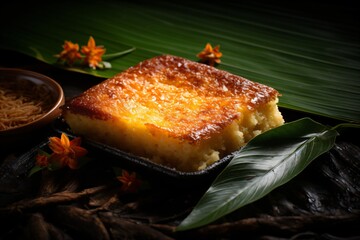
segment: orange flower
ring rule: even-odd
[[[47,167],[49,162],[48,159],[49,158],[45,155],[39,154],[37,155],[36,156],[36,165],[42,167]]]
[[[203,51],[198,54],[197,55],[198,58],[200,58],[201,62],[205,63],[211,66],[214,66],[216,62],[218,65],[221,61],[220,58],[222,57],[222,53],[219,51],[220,47],[219,45],[213,48],[210,43],[207,43]]]
[[[69,65],[73,65],[75,61],[82,58],[81,54],[79,52],[79,45],[77,44],[75,44],[70,41],[65,41],[64,45],[63,46],[63,51],[58,55],[57,56],[59,59],[64,61]]]
[[[87,150],[81,147],[80,148],[81,140],[79,137],[74,139],[70,141],[66,134],[62,133],[60,138],[54,137],[50,137],[49,140],[50,140],[49,147],[53,152],[53,153],[50,157],[51,161],[53,161],[57,162],[62,166],[69,166],[69,168],[74,169],[78,168],[78,164],[77,160],[81,157],[86,155],[87,154]]]
[[[105,52],[106,50],[102,47],[104,46],[97,46],[93,37],[90,37],[88,41],[88,42],[87,46],[82,46],[81,51],[85,56],[84,62],[90,66],[91,68],[96,69],[102,61],[102,56]]]
[[[141,181],[136,177],[136,173],[134,172],[130,174],[129,173],[128,171],[124,170],[122,171],[122,175],[117,177],[118,180],[122,183],[121,190],[125,192],[136,192],[140,186],[141,185]]]

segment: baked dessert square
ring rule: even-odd
[[[148,159],[156,163],[185,172],[191,172],[203,169],[229,154],[239,149],[256,135],[283,124],[284,120],[277,106],[279,94],[277,90],[267,86],[210,66],[172,55],[162,55],[144,61],[94,86],[67,102],[63,110],[63,118],[75,134],[100,142]]]

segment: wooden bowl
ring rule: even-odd
[[[11,119],[8,114],[9,110],[7,103],[14,103],[1,94],[0,97],[0,125],[0,144],[6,144],[18,141],[20,141],[26,137],[33,135],[33,136],[37,136],[37,131],[53,122],[61,113],[61,107],[65,101],[64,93],[62,87],[54,80],[44,75],[27,70],[10,68],[0,68],[0,90],[4,91],[10,89],[14,93],[18,95],[32,96],[37,102],[39,99],[44,102],[46,98],[46,104],[44,104],[41,113],[37,113],[36,118],[12,126],[6,125],[4,119]],[[19,111],[24,112],[23,104]],[[28,114],[20,114],[28,118],[29,118]],[[10,109],[17,109],[13,107]],[[33,112],[29,110],[28,113]]]

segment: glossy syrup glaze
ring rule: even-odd
[[[207,139],[214,133],[219,132],[236,119],[241,118],[245,114],[277,98],[279,94],[275,89],[246,79],[210,66],[171,55],[162,55],[142,62],[89,89],[81,95],[71,100],[66,106],[66,110],[75,113],[102,120],[119,119],[136,124],[144,124],[149,131],[155,134],[158,130],[165,132],[168,136],[191,142]]]

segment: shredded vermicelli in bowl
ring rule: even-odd
[[[49,88],[43,84],[36,84],[30,81],[22,80],[15,80],[17,81],[0,82],[0,131],[16,127],[18,127],[31,122],[39,118],[51,109],[52,97]]]

